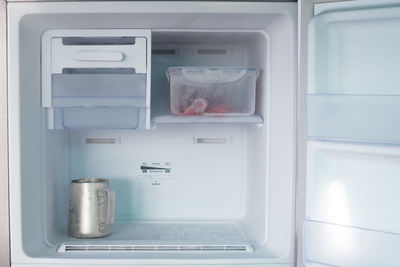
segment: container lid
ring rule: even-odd
[[[222,83],[233,82],[241,79],[247,74],[252,74],[258,76],[257,68],[239,67],[169,67],[167,73],[167,77],[174,75],[183,75],[187,79],[194,82],[203,83]]]

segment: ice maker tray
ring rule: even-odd
[[[114,227],[112,235],[108,237],[99,239],[82,240],[71,238],[59,246],[58,252],[83,252],[87,253],[94,252],[127,252],[131,253],[146,252],[222,252],[250,252],[254,249],[243,236],[238,226],[232,223],[205,223],[201,224],[193,223],[116,223]]]
[[[150,125],[150,64],[151,31],[144,29],[51,29],[42,34],[42,107],[46,108],[48,129],[147,129]]]
[[[170,84],[170,107],[172,115],[216,115],[223,116],[252,115],[255,111],[255,98],[257,71],[255,68],[236,67],[170,67],[167,72]]]

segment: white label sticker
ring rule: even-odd
[[[163,163],[157,162],[143,162],[140,166],[140,172],[137,176],[138,179],[145,180],[149,181],[151,185],[160,185],[165,181],[173,179],[172,171],[172,167],[170,163],[168,162]]]

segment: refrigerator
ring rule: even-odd
[[[10,266],[246,266],[290,267],[298,266],[399,266],[400,230],[399,202],[400,144],[400,103],[398,66],[400,61],[400,1],[355,0],[349,1],[254,2],[174,1],[118,1],[26,2],[12,1],[7,3],[7,109]],[[217,84],[230,91],[245,73],[256,72],[254,95],[243,95],[238,91],[224,95],[238,105],[247,99],[254,111],[244,114],[175,114],[172,75],[183,72],[195,85],[206,82],[189,71],[205,68],[207,79],[214,81],[222,69],[233,71],[226,81]],[[108,178],[115,193],[115,220],[111,236],[95,239],[81,239],[67,236],[70,180],[91,177]]]

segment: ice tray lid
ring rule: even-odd
[[[221,83],[234,82],[243,78],[247,75],[254,74],[257,78],[258,73],[256,68],[232,67],[172,67],[167,70],[167,76],[170,80],[170,75],[182,75],[186,79],[193,82],[202,83]]]

